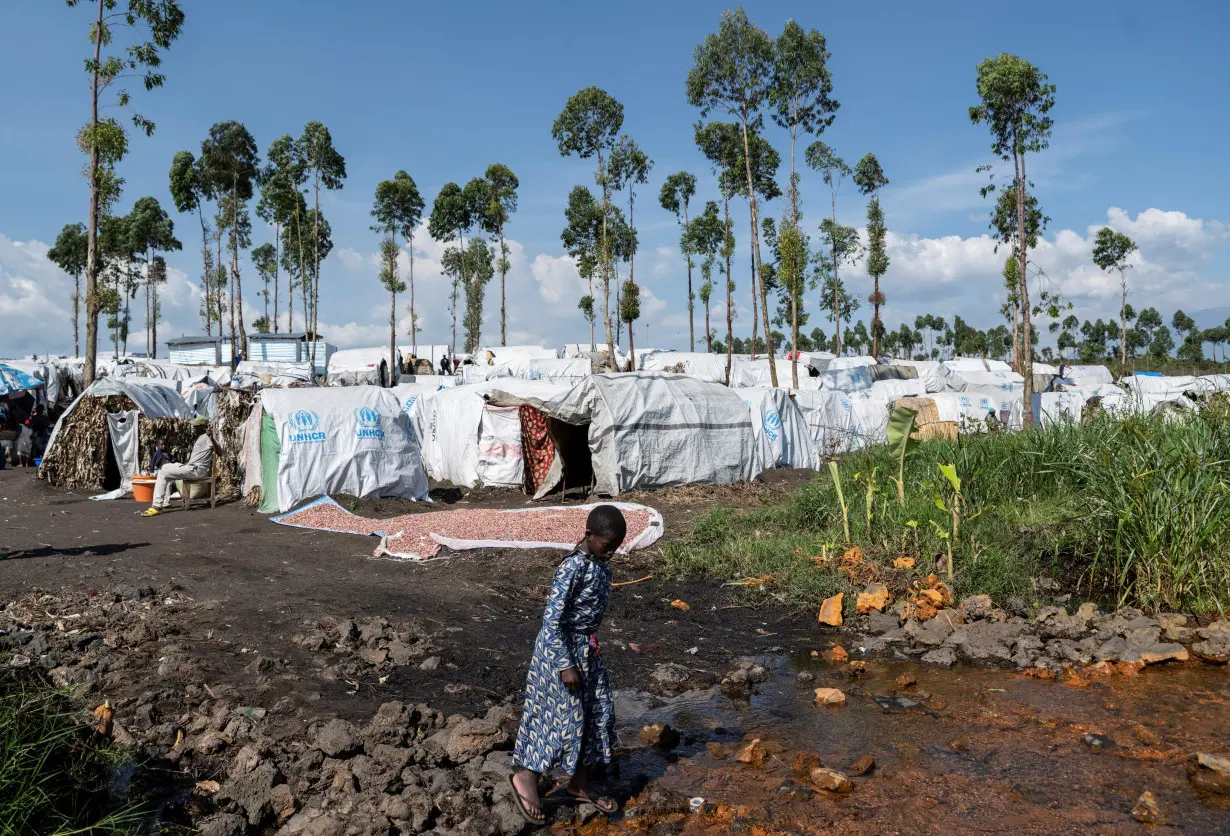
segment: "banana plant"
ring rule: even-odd
[[[886,431],[888,445],[898,464],[898,477],[888,477],[896,484],[900,506],[905,505],[904,479],[904,462],[906,457],[919,443],[915,437],[917,410],[899,406],[894,408],[890,416]]]

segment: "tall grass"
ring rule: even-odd
[[[118,810],[107,790],[107,779],[121,755],[91,741],[92,729],[80,723],[81,714],[65,695],[36,682],[1,679],[0,684],[0,834],[45,834],[49,836],[69,836],[73,834],[125,834],[135,832],[142,816],[139,809],[130,805]]]
[[[897,556],[915,557],[917,574],[935,570],[935,555],[946,552],[952,517],[936,500],[945,496],[939,464],[955,464],[965,500],[958,537],[952,540],[956,588],[962,594],[1029,595],[1039,574],[1060,578],[1084,594],[1149,608],[1223,613],[1230,605],[1230,420],[1223,409],[1211,408],[1178,422],[1154,415],[1020,431],[967,435],[955,442],[926,442],[906,457],[904,505],[886,475],[897,471],[889,450],[877,447],[843,457],[838,467],[848,507],[851,542],[847,543],[834,480],[822,472],[781,507],[748,513],[718,510],[697,521],[692,534],[667,550],[668,568],[726,580],[773,573],[771,593],[790,604],[814,605],[837,589],[854,589],[860,577],[840,573],[829,556],[853,544],[884,566]]]

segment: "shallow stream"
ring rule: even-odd
[[[867,661],[865,674],[852,679],[848,667],[803,655],[759,659],[772,673],[748,702],[733,700],[717,692],[691,692],[669,700],[621,691],[616,700],[624,747],[615,780],[627,792],[637,793],[625,817],[585,825],[585,832],[782,833],[1005,832],[1146,832],[1130,813],[1142,792],[1151,791],[1164,818],[1186,833],[1230,833],[1230,798],[1201,795],[1187,782],[1186,760],[1193,751],[1230,755],[1230,670],[1199,664],[1151,667],[1136,675],[1081,676],[1070,682],[1032,678],[1005,670],[959,667],[947,670],[901,662]],[[798,752],[815,754],[823,766],[845,771],[863,754],[873,758],[876,766],[846,794],[818,793],[791,773]],[[642,725],[667,722],[682,734],[681,743],[668,753],[637,739]],[[706,802],[697,813],[673,812],[648,800],[656,787]],[[818,707],[812,703],[816,687],[838,687],[847,694],[844,706]],[[756,738],[764,761],[745,765],[736,758]],[[899,686],[899,676],[916,676],[917,685]],[[799,681],[800,670],[814,675],[813,681]]]

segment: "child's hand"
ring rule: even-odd
[[[572,692],[576,692],[580,689],[581,681],[577,667],[570,667],[560,672],[561,679],[565,687]]]

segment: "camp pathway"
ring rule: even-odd
[[[294,511],[271,518],[272,522],[288,526],[342,533],[381,536],[381,541],[372,555],[421,561],[435,558],[443,545],[454,550],[489,548],[541,549],[546,548],[571,549],[585,536],[585,524],[589,512],[601,503],[563,507],[559,506],[508,510],[474,509],[406,514],[384,519],[362,517],[348,511],[326,495]],[[648,547],[661,538],[664,532],[662,516],[656,509],[637,504],[613,502],[622,512],[627,522],[627,535],[618,552],[624,553]]]

